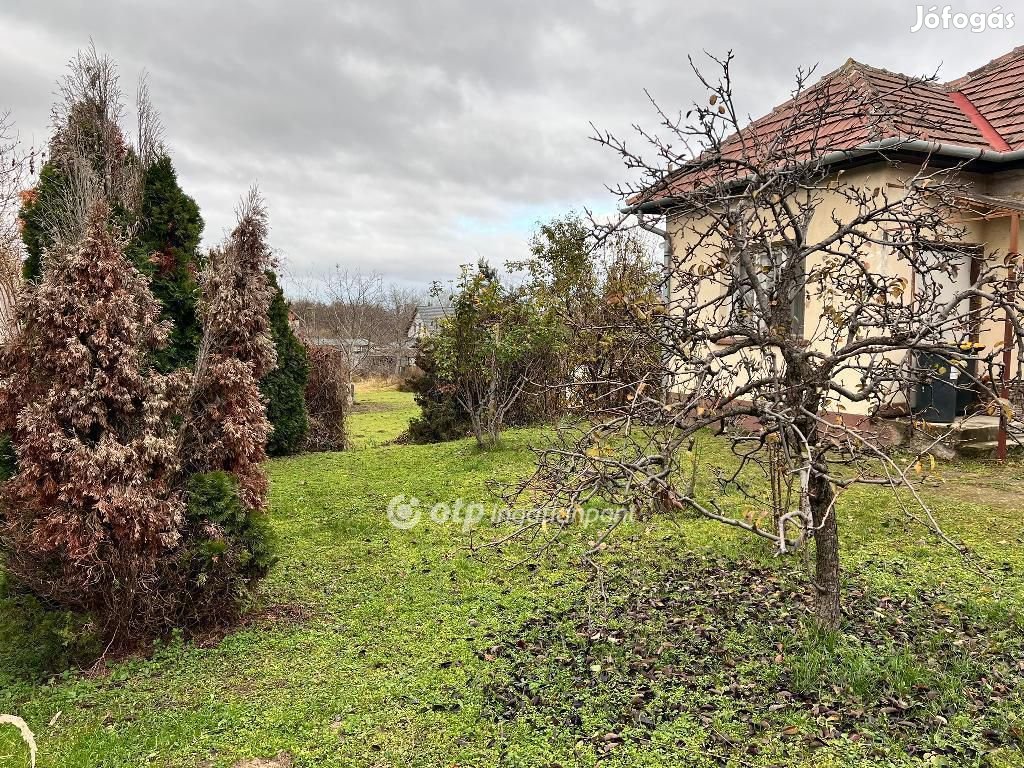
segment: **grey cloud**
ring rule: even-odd
[[[0,22],[13,33],[0,56],[0,91],[26,136],[44,138],[53,85],[68,58],[91,38],[119,61],[128,92],[142,67],[147,69],[184,187],[198,199],[207,222],[207,242],[215,242],[230,224],[235,200],[250,182],[258,179],[271,207],[274,240],[297,283],[338,264],[420,284],[454,275],[457,265],[484,255],[497,262],[520,254],[528,234],[523,211],[553,214],[581,204],[615,205],[602,187],[623,177],[617,159],[588,141],[589,121],[623,134],[633,122],[654,123],[642,89],[648,88],[664,105],[681,108],[700,95],[685,61],[688,53],[735,51],[740,105],[755,114],[784,99],[797,66],[819,62],[822,74],[851,57],[896,70],[922,74],[944,61],[944,75],[954,77],[1015,46],[1014,31],[978,35],[957,31],[910,34],[916,4],[876,0],[840,5],[800,2],[628,2],[569,0],[562,2],[269,2],[15,2],[0,8]],[[992,10],[974,2],[961,4],[964,10]]]

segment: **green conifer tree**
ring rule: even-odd
[[[48,211],[62,193],[66,181],[54,162],[48,161],[41,168],[38,182],[34,188],[26,193],[19,214],[21,221],[21,232],[26,251],[26,257],[23,267],[23,276],[28,281],[37,282],[42,274],[42,255],[54,245],[51,230],[46,221]]]
[[[260,381],[260,389],[267,402],[267,414],[272,426],[267,446],[267,453],[275,456],[294,454],[303,448],[309,429],[309,422],[304,396],[309,374],[309,366],[306,350],[293,332],[289,320],[288,304],[273,272],[268,272],[267,277],[276,292],[269,310],[270,323],[277,354],[277,366]]]
[[[161,305],[161,319],[172,323],[169,345],[157,354],[155,361],[158,368],[164,372],[194,364],[202,334],[202,328],[197,313],[198,288],[197,275],[202,268],[199,247],[204,225],[198,206],[179,186],[173,165],[168,155],[162,155],[146,170],[138,231],[128,249],[136,265],[150,280],[152,293]]]

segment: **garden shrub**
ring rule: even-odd
[[[415,367],[413,370],[405,374],[398,382],[396,386],[397,391],[405,393],[416,393],[419,379],[423,377],[423,372]]]
[[[411,443],[430,443],[443,442],[465,438],[473,433],[470,415],[456,397],[454,386],[437,375],[438,364],[430,337],[421,342],[416,361],[420,374],[406,380],[421,411],[419,416],[411,420],[407,435]],[[560,413],[563,405],[558,392],[539,381],[524,392],[513,405],[505,417],[505,424],[510,427],[523,427],[549,422]],[[541,378],[555,382],[559,373],[559,367],[552,363],[535,367]]]
[[[128,143],[119,123],[122,108],[114,63],[91,48],[74,58],[53,112],[55,129],[37,186],[22,193],[21,228],[28,257],[23,270],[28,283],[16,302],[13,336],[0,349],[0,435],[10,434],[10,442],[0,440],[0,555],[4,572],[21,595],[35,595],[31,610],[50,610],[56,627],[67,614],[92,624],[105,649],[128,650],[177,629],[192,630],[236,616],[253,584],[273,563],[265,514],[268,484],[263,465],[270,427],[259,382],[276,368],[276,354],[269,313],[275,293],[266,276],[273,266],[265,208],[255,189],[239,208],[238,223],[225,245],[201,259],[197,251],[203,224],[196,203],[179,188],[171,161],[164,155],[144,88],[140,88],[138,147]]]
[[[340,451],[346,448],[346,421],[349,404],[347,366],[344,354],[337,350],[306,343],[306,353],[309,365],[309,373],[305,393],[305,398],[309,422],[309,430],[306,447],[310,451]]]
[[[155,372],[149,365],[150,355],[166,341],[166,329],[157,322],[159,309],[143,276],[130,263],[109,223],[109,211],[103,203],[94,206],[80,242],[60,248],[44,261],[41,277],[21,294],[16,308],[19,332],[0,351],[0,429],[8,430],[18,449],[18,469],[2,487],[0,537],[7,573],[48,603],[93,615],[105,640],[123,642],[158,631],[164,620],[166,605],[154,594],[161,563],[179,542],[182,507],[170,480],[175,460],[173,405],[181,380]]]
[[[236,619],[248,602],[251,588],[275,563],[273,534],[265,511],[248,507],[241,498],[238,480],[229,472],[214,471],[189,477],[186,493],[187,510],[184,539],[186,543],[171,579],[187,599],[181,600],[177,623],[181,626],[208,626],[228,623]]]
[[[420,416],[410,422],[408,433],[410,441],[416,443],[433,443],[461,439],[471,434],[472,426],[469,415],[457,399],[452,388],[444,385],[439,379],[437,373],[437,362],[433,353],[433,347],[428,337],[422,341],[417,355],[416,364],[423,374],[410,381],[415,401],[421,411]]]
[[[18,585],[10,583],[0,570],[0,646],[5,649],[7,666],[35,676],[46,676],[71,667],[91,663],[103,651],[103,643],[89,616],[49,605]]]
[[[238,479],[241,498],[250,510],[265,509],[269,485],[263,465],[270,426],[258,382],[276,367],[276,353],[270,327],[269,308],[275,294],[266,275],[273,261],[266,239],[268,232],[267,213],[259,194],[254,188],[242,203],[237,224],[225,246],[211,251],[201,278],[200,316],[205,330],[190,393],[185,435],[179,444],[184,476],[219,470],[230,472]]]

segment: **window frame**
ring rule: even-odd
[[[752,285],[741,290],[737,283],[746,280],[747,276],[742,273],[738,257],[738,251],[733,251],[730,260],[730,280],[725,290],[732,293],[732,304],[730,308],[730,317],[736,316],[739,311],[752,312],[755,293]],[[780,267],[777,260],[772,258],[775,252],[791,253],[791,246],[783,241],[774,241],[766,248],[757,248],[753,255],[758,259],[759,269],[764,268],[764,272],[759,272],[759,284],[763,289],[773,293]],[[806,254],[802,260],[798,287],[789,301],[792,321],[791,334],[803,339],[805,331],[806,303]],[[758,323],[764,323],[762,318]]]

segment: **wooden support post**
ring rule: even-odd
[[[1010,219],[1010,240],[1008,256],[1008,300],[1012,302],[1016,294],[1017,266],[1019,255],[1020,214],[1015,212]],[[1010,312],[1008,309],[1004,323],[1003,360],[1000,397],[1005,401],[1010,401],[1010,371],[1012,363],[1012,354],[1014,335]],[[997,447],[997,458],[1001,463],[1007,460],[1008,419],[1005,407],[1001,403],[999,418],[999,427]]]

